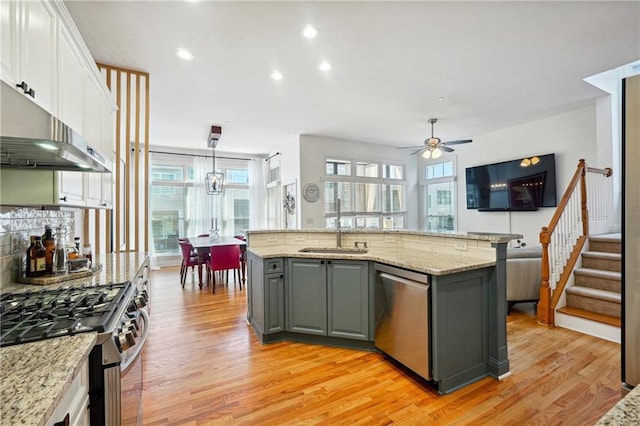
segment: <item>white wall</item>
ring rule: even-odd
[[[466,209],[465,190],[465,168],[485,164],[544,154],[554,153],[556,161],[556,181],[557,201],[559,201],[576,168],[579,159],[586,159],[587,165],[600,166],[597,156],[596,123],[596,106],[590,106],[575,111],[473,137],[473,143],[461,146],[456,150],[458,161],[458,232],[479,231],[523,234],[525,242],[531,246],[539,245],[539,233],[542,227],[547,225],[554,212],[555,208],[542,208],[534,212],[480,212]]]
[[[300,155],[300,178],[297,189],[301,190],[307,183],[316,183],[323,192],[323,177],[326,158],[349,159],[354,159],[372,161],[385,161],[402,162],[406,164],[407,189],[407,229],[416,229],[418,222],[417,163],[414,157],[409,157],[407,152],[394,147],[363,142],[317,136],[301,135],[299,139]],[[316,203],[309,203],[300,196],[300,229],[316,229],[325,228],[323,196]]]
[[[297,193],[295,198],[297,206],[296,207],[296,228],[300,229],[300,210],[301,190],[299,181],[300,171],[300,146],[298,138],[296,137],[285,143],[280,151],[281,155],[281,184],[283,187],[292,183],[296,183],[296,189]],[[283,207],[282,216],[282,228],[285,228],[284,217],[285,213]],[[282,194],[284,198],[284,188]]]

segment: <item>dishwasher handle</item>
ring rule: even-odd
[[[391,281],[395,283],[401,283],[408,286],[423,290],[428,289],[429,285],[428,283],[422,283],[408,279],[403,278],[398,276],[389,274],[384,272],[379,272],[380,279],[385,279]]]

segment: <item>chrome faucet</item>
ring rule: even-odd
[[[336,233],[337,241],[337,248],[341,248],[341,237],[342,233],[341,222],[341,200],[342,199],[338,198],[336,207],[337,211]]]

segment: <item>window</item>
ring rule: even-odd
[[[437,162],[428,162],[424,167],[424,172],[421,178],[422,191],[423,197],[423,228],[427,231],[437,232],[450,231],[455,231],[456,227],[456,188],[455,159],[448,158]]]
[[[325,168],[324,197],[325,223],[327,228],[335,228],[337,216],[337,200],[341,199],[341,228],[401,229],[405,227],[406,217],[406,188],[404,164],[389,164],[377,162],[357,161],[334,159],[327,159]]]
[[[282,202],[280,180],[280,161],[279,157],[273,157],[268,160],[266,187],[267,219],[267,229],[277,229],[281,228],[281,220]]]
[[[150,200],[152,240],[153,247],[156,254],[179,254],[178,238],[187,237],[206,233],[213,227],[212,218],[216,218],[218,229],[222,235],[238,235],[249,229],[249,175],[248,170],[249,162],[245,160],[216,158],[216,169],[225,174],[224,191],[219,195],[207,195],[204,185],[204,174],[212,168],[211,159],[189,156],[166,154],[152,154],[150,171],[151,177]]]

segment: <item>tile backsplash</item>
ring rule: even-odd
[[[0,288],[6,284],[14,281],[22,271],[22,264],[23,256],[29,244],[30,235],[40,235],[44,234],[45,225],[49,224],[54,229],[58,226],[64,226],[73,231],[75,224],[75,215],[73,211],[67,210],[40,210],[31,208],[2,206],[0,210]]]

